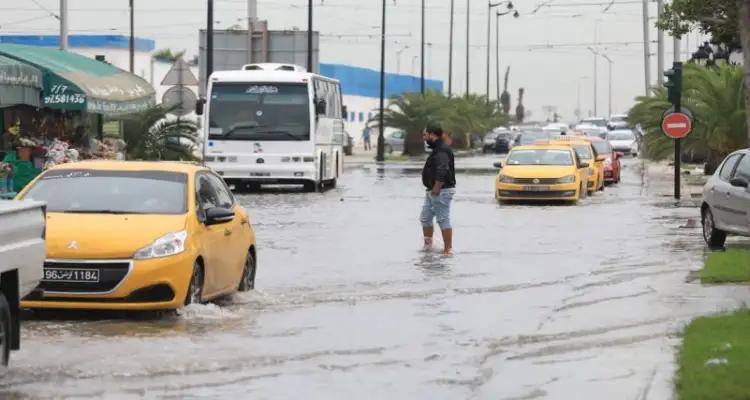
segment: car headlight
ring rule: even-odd
[[[576,176],[574,175],[569,175],[557,179],[558,183],[575,183],[576,180]]]
[[[499,182],[506,183],[514,183],[514,178],[506,175],[499,175],[498,180]]]
[[[134,259],[147,259],[171,256],[181,253],[185,250],[185,243],[187,236],[187,231],[183,230],[183,231],[169,233],[157,239],[151,244],[137,251],[134,255]]]

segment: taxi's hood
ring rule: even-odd
[[[507,176],[515,178],[558,178],[573,174],[577,172],[573,165],[566,166],[523,166],[505,165],[500,173]]]
[[[51,259],[130,259],[136,251],[150,244],[156,239],[168,233],[185,229],[186,223],[186,215],[147,215],[129,214],[125,215],[103,214],[59,213],[49,212],[47,218],[47,257]]]

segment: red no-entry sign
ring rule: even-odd
[[[664,117],[662,124],[662,129],[665,134],[671,138],[676,139],[684,138],[686,136],[690,133],[692,126],[692,122],[690,118],[687,114],[679,112],[671,113]]]

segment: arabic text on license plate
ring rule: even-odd
[[[45,267],[43,281],[66,282],[99,282],[99,269],[81,269],[59,268],[46,268]]]
[[[550,190],[550,187],[548,186],[525,186],[524,189],[526,191],[541,192]]]

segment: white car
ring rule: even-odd
[[[582,132],[587,136],[597,137],[605,139],[608,132],[607,128],[594,125],[590,124],[579,124],[575,126],[574,130]]]
[[[604,118],[600,117],[588,117],[590,118],[585,118],[580,121],[579,124],[584,125],[592,125],[604,128],[606,128],[607,122],[608,121]]]
[[[639,144],[635,133],[630,129],[620,129],[611,131],[608,133],[606,139],[609,140],[614,150],[628,155],[638,156],[639,150]]]
[[[727,234],[732,234],[744,236],[750,236],[750,188],[748,188],[750,181],[750,149],[745,149],[730,154],[704,186],[701,211],[704,240],[710,247],[720,247],[724,245]]]

